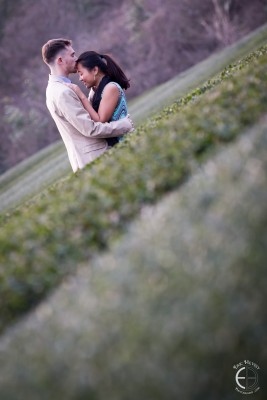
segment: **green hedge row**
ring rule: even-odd
[[[215,144],[230,140],[256,122],[267,110],[267,93],[263,83],[267,78],[266,64],[267,58],[267,49],[265,46],[241,62],[227,69],[218,77],[166,109],[161,114],[150,120],[127,138],[120,146],[106,154],[78,174],[53,186],[28,207],[21,208],[4,224],[0,233],[0,296],[1,300],[0,321],[0,329],[31,308],[53,288],[68,274],[75,271],[78,263],[83,261],[108,245],[125,228],[126,224],[141,208],[145,203],[153,202],[169,190],[176,188],[201,161],[206,158]]]
[[[111,250],[83,265],[75,276],[62,286],[32,314],[0,338],[0,400],[134,400],[138,399],[171,400],[183,399],[190,400],[236,400],[246,398],[236,391],[235,370],[233,366],[246,359],[259,365],[259,384],[252,389],[256,393],[251,399],[266,400],[264,385],[267,379],[266,358],[267,316],[264,303],[267,281],[266,269],[267,185],[267,128],[266,123],[258,124],[206,163],[186,184],[146,210]]]

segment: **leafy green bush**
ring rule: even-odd
[[[127,225],[128,221],[139,211],[144,204],[154,202],[164,193],[179,186],[199,163],[207,158],[214,145],[232,140],[259,119],[267,111],[267,93],[263,84],[267,77],[266,64],[267,56],[265,47],[232,68],[233,76],[225,70],[222,75],[165,110],[158,116],[139,128],[136,133],[129,135],[123,143],[103,156],[78,174],[52,187],[28,207],[17,211],[15,215],[6,222],[0,234],[0,268],[1,298],[0,325],[2,329],[11,321],[34,305],[66,276],[77,268],[77,263],[85,260],[97,251],[106,248]]]
[[[206,163],[182,188],[174,191],[155,206],[145,208],[143,213],[124,236],[111,250],[87,263],[32,314],[0,339],[0,357],[1,363],[0,386],[1,399],[8,400],[107,400],[132,400],[141,399],[174,400],[181,399],[192,400],[237,399],[234,366],[245,358],[260,365],[258,400],[267,399],[263,385],[267,378],[265,341],[267,330],[267,318],[264,301],[267,281],[266,269],[267,225],[267,157],[266,118],[263,124],[255,126],[233,144]]]

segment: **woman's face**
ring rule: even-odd
[[[79,80],[83,82],[88,89],[94,86],[96,82],[96,78],[95,77],[97,72],[95,67],[91,70],[89,70],[81,65],[79,62],[77,65],[77,71],[79,75]]]

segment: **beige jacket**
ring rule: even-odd
[[[128,118],[124,118],[120,120],[109,123],[101,123],[92,121],[87,111],[84,109],[80,100],[73,90],[64,85],[61,78],[53,75],[49,75],[49,80],[46,92],[46,104],[55,122],[65,144],[71,166],[74,172],[82,168],[99,156],[108,148],[107,141],[103,138],[110,137],[115,137],[126,133],[132,130],[132,124]]]

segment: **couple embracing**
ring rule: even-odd
[[[77,58],[71,41],[67,39],[51,39],[42,48],[43,61],[49,66],[50,70],[49,80],[46,93],[46,100],[47,106],[57,126],[66,147],[70,163],[74,172],[82,168],[120,141],[123,135],[133,130],[133,123],[129,117],[124,90],[130,87],[129,81],[119,66],[110,56],[99,54],[93,51],[86,51]],[[68,75],[78,72],[80,79],[90,91],[88,99],[77,85],[71,83]]]

